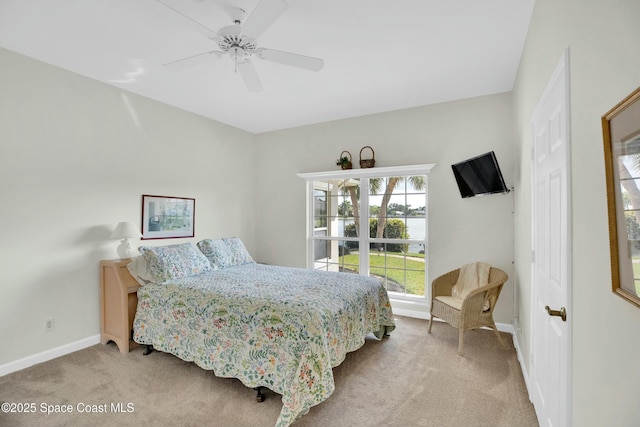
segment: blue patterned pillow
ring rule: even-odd
[[[163,283],[170,280],[182,278],[212,270],[209,260],[196,247],[192,242],[172,245],[155,247],[149,246],[145,246],[139,247],[139,251],[148,263],[149,270],[154,277],[156,283]]]
[[[236,265],[240,265],[250,263],[254,263],[254,261],[246,249],[242,241],[236,237],[231,238],[215,239],[206,239],[197,243],[198,247],[209,261],[213,269],[220,269]]]
[[[230,264],[230,261],[227,252],[227,247],[223,239],[206,239],[197,243],[197,245],[200,250],[208,260],[211,266],[214,270],[224,268]]]
[[[248,252],[242,241],[236,237],[222,239],[227,247],[228,252],[228,256],[230,260],[230,265],[239,265],[251,263],[254,263],[254,261]]]

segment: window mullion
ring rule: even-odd
[[[311,267],[315,265],[314,254],[314,240],[313,238],[314,234],[315,212],[314,206],[315,202],[314,197],[314,181],[308,181],[307,184],[308,201],[307,208],[307,218],[311,218],[307,225],[309,230],[307,232],[309,237],[308,241],[307,252],[307,266]]]
[[[361,275],[369,276],[369,246],[370,248],[369,239],[369,201],[370,185],[369,178],[361,178],[360,183],[360,219],[359,242],[359,250],[360,254],[359,261],[359,270]]]
[[[428,282],[429,272],[428,268],[430,264],[429,251],[428,245],[429,239],[429,223],[428,216],[429,218],[428,207],[429,203],[428,202],[428,175],[426,175],[424,179],[425,179],[424,203],[425,211],[424,224],[425,228],[424,241],[424,251],[425,261],[424,265],[425,289],[424,295],[427,301],[431,301],[431,287]]]

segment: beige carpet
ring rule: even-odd
[[[529,400],[514,349],[501,349],[492,331],[478,330],[465,333],[465,357],[456,356],[458,331],[444,323],[434,323],[432,335],[427,334],[427,321],[397,316],[397,329],[381,342],[370,338],[361,349],[348,355],[343,364],[334,369],[336,389],[332,396],[295,423],[295,427],[338,426],[509,426],[538,426],[534,410]],[[281,408],[280,396],[267,390],[265,403],[256,403],[254,391],[237,380],[217,378],[212,373],[167,354],[156,352],[149,356],[142,356],[143,348],[137,348],[127,355],[120,354],[115,345],[111,343],[89,348],[0,378],[0,403],[34,404],[36,413],[24,414],[0,413],[0,426],[174,426],[273,427]],[[74,412],[46,414],[47,404],[58,410],[69,404]],[[89,409],[106,409],[107,413],[79,413],[87,405]],[[112,404],[121,408],[124,412],[115,414],[111,409]]]

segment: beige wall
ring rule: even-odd
[[[0,225],[2,280],[0,287],[0,365],[96,335],[99,331],[98,260],[116,258],[117,241],[106,240],[118,221],[131,221],[138,226],[141,220],[141,194],[152,194],[196,198],[196,239],[238,234],[254,251],[253,178],[253,135],[33,60],[0,48]],[[55,330],[43,333],[43,320],[54,316]],[[150,244],[176,243],[184,239],[154,241]]]
[[[258,177],[256,199],[257,254],[260,259],[270,263],[306,267],[306,193],[304,180],[295,175],[301,172],[313,172],[338,169],[334,162],[343,150],[350,151],[357,168],[360,148],[367,145],[374,147],[377,166],[388,166],[437,163],[429,176],[429,284],[432,279],[465,263],[482,260],[502,268],[511,275],[513,258],[513,193],[461,199],[450,165],[490,150],[495,151],[508,186],[513,182],[513,139],[511,94],[506,93],[429,106],[397,111],[290,129],[258,135]],[[497,322],[512,324],[512,289],[509,281],[497,306],[495,316]]]
[[[573,425],[582,427],[612,425],[628,427],[640,425],[640,407],[637,398],[640,387],[640,340],[637,335],[640,324],[640,310],[611,293],[611,283],[602,134],[600,117],[640,85],[640,57],[637,53],[640,45],[640,3],[636,0],[537,0],[514,92],[514,100],[517,167],[514,173],[516,189],[516,282],[518,287],[516,309],[520,321],[515,330],[524,355],[525,370],[530,370],[529,354],[531,344],[530,327],[530,249],[531,245],[530,186],[531,115],[565,47],[570,49],[571,107],[571,194],[572,214],[571,221],[573,292],[569,316],[573,333],[572,352],[573,381],[571,385]]]

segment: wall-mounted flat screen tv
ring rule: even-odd
[[[472,197],[479,195],[499,193],[506,193],[510,191],[506,186],[494,152],[492,151],[453,165],[452,166],[453,172],[461,194],[462,198]]]

